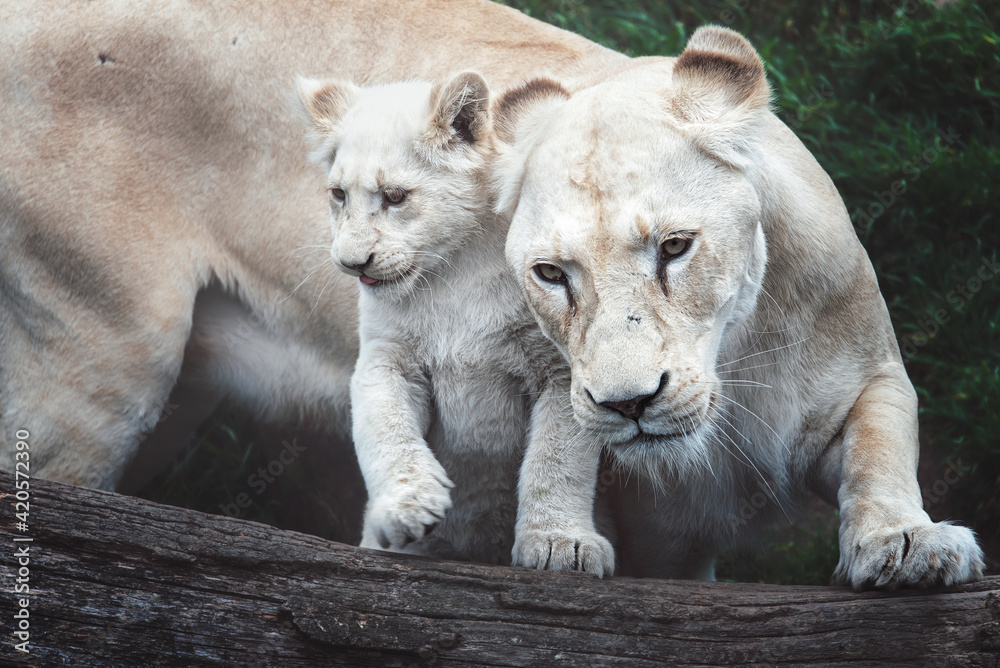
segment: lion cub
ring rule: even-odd
[[[538,495],[559,499],[560,487],[579,483],[566,479],[556,453],[573,441],[568,372],[556,349],[540,332],[505,261],[504,246],[510,220],[492,214],[487,173],[494,151],[486,82],[476,73],[462,73],[443,85],[415,82],[361,88],[351,83],[299,80],[300,93],[321,144],[317,155],[326,167],[334,237],[332,255],[341,270],[360,279],[360,353],[351,385],[353,436],[369,495],[361,546],[494,563],[510,563],[517,509],[518,473],[529,438],[547,451],[545,462],[526,460],[520,484]],[[549,568],[576,568],[604,575],[613,572],[614,556],[610,543],[595,531],[592,514],[586,511],[555,527],[535,528],[531,543],[550,552]],[[546,471],[544,485],[535,485],[533,471]]]

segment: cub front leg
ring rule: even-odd
[[[351,385],[353,436],[360,466],[369,495],[360,546],[375,549],[399,550],[430,532],[442,520],[452,504],[449,490],[454,486],[424,439],[430,420],[430,391],[427,380],[409,351],[398,345],[364,342]]]
[[[593,509],[601,447],[582,436],[574,420],[569,402],[569,379],[559,379],[548,384],[538,399],[533,410],[528,445],[522,465],[519,483],[519,503],[512,559],[512,564],[551,570],[577,570],[595,573],[600,577],[613,575],[615,562],[614,551],[609,541],[596,531],[593,519]]]
[[[972,530],[944,522],[934,524],[924,510],[916,475],[918,456],[917,425],[917,398],[900,364],[892,374],[881,377],[865,388],[853,406],[845,422],[838,497],[841,514],[840,539],[840,560],[834,576],[838,584],[849,584],[856,590],[868,588],[889,589],[956,584],[980,579],[984,568],[983,555]]]

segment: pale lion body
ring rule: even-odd
[[[617,498],[625,571],[647,576],[711,577],[711,557],[720,546],[739,539],[811,490],[841,509],[839,581],[857,587],[925,586],[980,578],[983,558],[971,530],[928,519],[917,483],[917,405],[871,265],[832,183],[803,145],[767,108],[769,93],[762,64],[750,44],[729,30],[699,29],[680,58],[637,60],[568,96],[546,84],[526,85],[515,108],[501,109],[495,122],[506,131],[508,143],[497,177],[501,194],[499,209],[514,215],[506,253],[543,331],[561,348],[572,369],[571,399],[577,420],[629,467],[643,471],[650,483]],[[558,523],[558,514],[523,493],[521,513],[537,523]],[[580,448],[580,471],[592,469],[593,450]],[[763,496],[750,522],[741,506]],[[544,565],[528,545],[521,563]],[[590,483],[579,490],[579,507],[587,506]]]
[[[14,431],[30,431],[32,475],[101,488],[115,488],[144,433],[153,428],[181,371],[185,344],[190,347],[180,386],[196,392],[170,400],[181,406],[165,425],[198,421],[222,394],[235,394],[274,415],[312,408],[346,438],[349,423],[348,386],[357,353],[356,284],[326,262],[329,234],[326,198],[305,156],[304,132],[294,113],[294,76],[329,73],[366,82],[437,76],[473,66],[497,84],[514,83],[535,70],[574,76],[626,58],[577,37],[488,2],[457,0],[449,2],[318,2],[170,4],[5,2],[0,8],[0,142],[4,145],[0,193],[0,468],[14,470]],[[213,296],[193,318],[196,293],[214,280],[246,305],[219,306]]]

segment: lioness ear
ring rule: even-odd
[[[300,98],[309,116],[313,128],[317,134],[324,138],[335,132],[336,128],[346,111],[354,104],[360,90],[357,86],[348,81],[308,79],[300,76],[297,80],[297,86]]]
[[[685,129],[706,150],[727,162],[738,164],[745,149],[748,136],[747,128],[770,103],[770,91],[766,79],[763,64],[755,50],[746,39],[734,31],[716,26],[704,26],[694,33],[673,69],[672,96],[669,102],[670,111],[686,125]]]
[[[534,116],[546,109],[554,102],[562,102],[569,98],[570,94],[560,83],[547,78],[535,78],[519,86],[507,90],[497,100],[494,111],[494,127],[500,140],[507,143],[512,143],[516,140],[518,127],[525,127],[531,125]]]
[[[476,72],[463,72],[453,77],[450,81],[437,87],[432,93],[432,110],[430,126],[426,139],[431,143],[443,145],[454,145],[458,144],[475,145],[481,142],[489,132],[489,88],[483,77]]]
[[[494,171],[493,189],[496,195],[495,209],[499,213],[512,214],[518,203],[526,165],[526,160],[541,137],[545,125],[544,120],[569,98],[570,94],[559,82],[546,78],[535,78],[504,92],[495,102],[493,112],[493,125],[495,134],[499,142],[499,156]]]

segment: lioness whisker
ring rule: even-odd
[[[750,345],[745,349],[750,350],[755,349],[760,343],[766,334],[766,332],[762,331],[758,332],[756,337]],[[767,315],[768,320],[765,326],[765,329],[770,326],[770,314]],[[755,330],[747,330],[752,332]]]
[[[712,436],[716,444],[723,448],[728,454],[741,463],[745,465],[743,461],[732,452],[719,437],[720,430],[716,429],[711,432],[711,436]]]
[[[716,366],[716,369],[727,366],[752,357],[774,352],[789,348],[803,343],[812,337],[806,337],[798,341],[785,345],[754,353],[749,354],[739,358]]]
[[[787,453],[789,451],[788,446],[773,428],[772,426],[755,413],[734,398],[728,396],[725,398],[736,406],[744,410],[754,417],[772,432]]]
[[[732,379],[724,380],[720,379],[718,382],[722,385],[741,386],[763,387],[769,389],[774,389],[771,385],[747,379]],[[710,381],[693,381],[700,384],[712,385],[714,383]]]
[[[779,362],[772,362],[748,367],[742,367],[735,369],[716,369],[716,373],[737,373],[737,372],[750,370],[772,366],[774,366]]]
[[[765,335],[782,333],[795,328],[790,326],[780,330],[770,330],[771,322],[771,314],[769,310],[764,310],[766,320],[763,330],[755,330],[751,328],[747,328],[747,332],[757,333],[757,337],[747,348],[747,350],[752,350],[758,346]],[[781,314],[783,321],[787,321],[783,309],[766,290],[761,285],[761,290],[776,306]],[[720,368],[758,354],[762,354],[766,352],[771,352],[781,348],[773,348],[769,351],[764,351],[722,364],[717,366],[716,371]]]
[[[758,468],[746,453],[726,431],[722,429],[722,432],[741,453],[745,457],[747,462],[751,465],[771,494],[779,508],[790,524],[793,523],[783,507],[779,498],[772,488],[770,484]],[[738,435],[749,445],[752,444],[741,431],[721,413],[722,410],[720,406],[720,413],[719,417],[735,430]]]
[[[711,456],[706,456],[701,458],[704,464],[713,478],[717,478],[711,463]],[[686,418],[690,425],[689,431],[693,432],[697,427],[693,416],[689,414]],[[716,425],[712,425],[713,427]]]
[[[781,314],[783,321],[789,322],[789,320],[782,307],[765,288],[761,285],[760,289],[763,294],[768,297],[778,310]],[[792,327],[787,328],[791,329]]]
[[[790,326],[782,329],[772,330],[764,329],[766,330],[758,330],[751,328],[747,327],[746,331],[755,333],[764,334],[778,334],[787,332],[797,328],[793,326]]]

